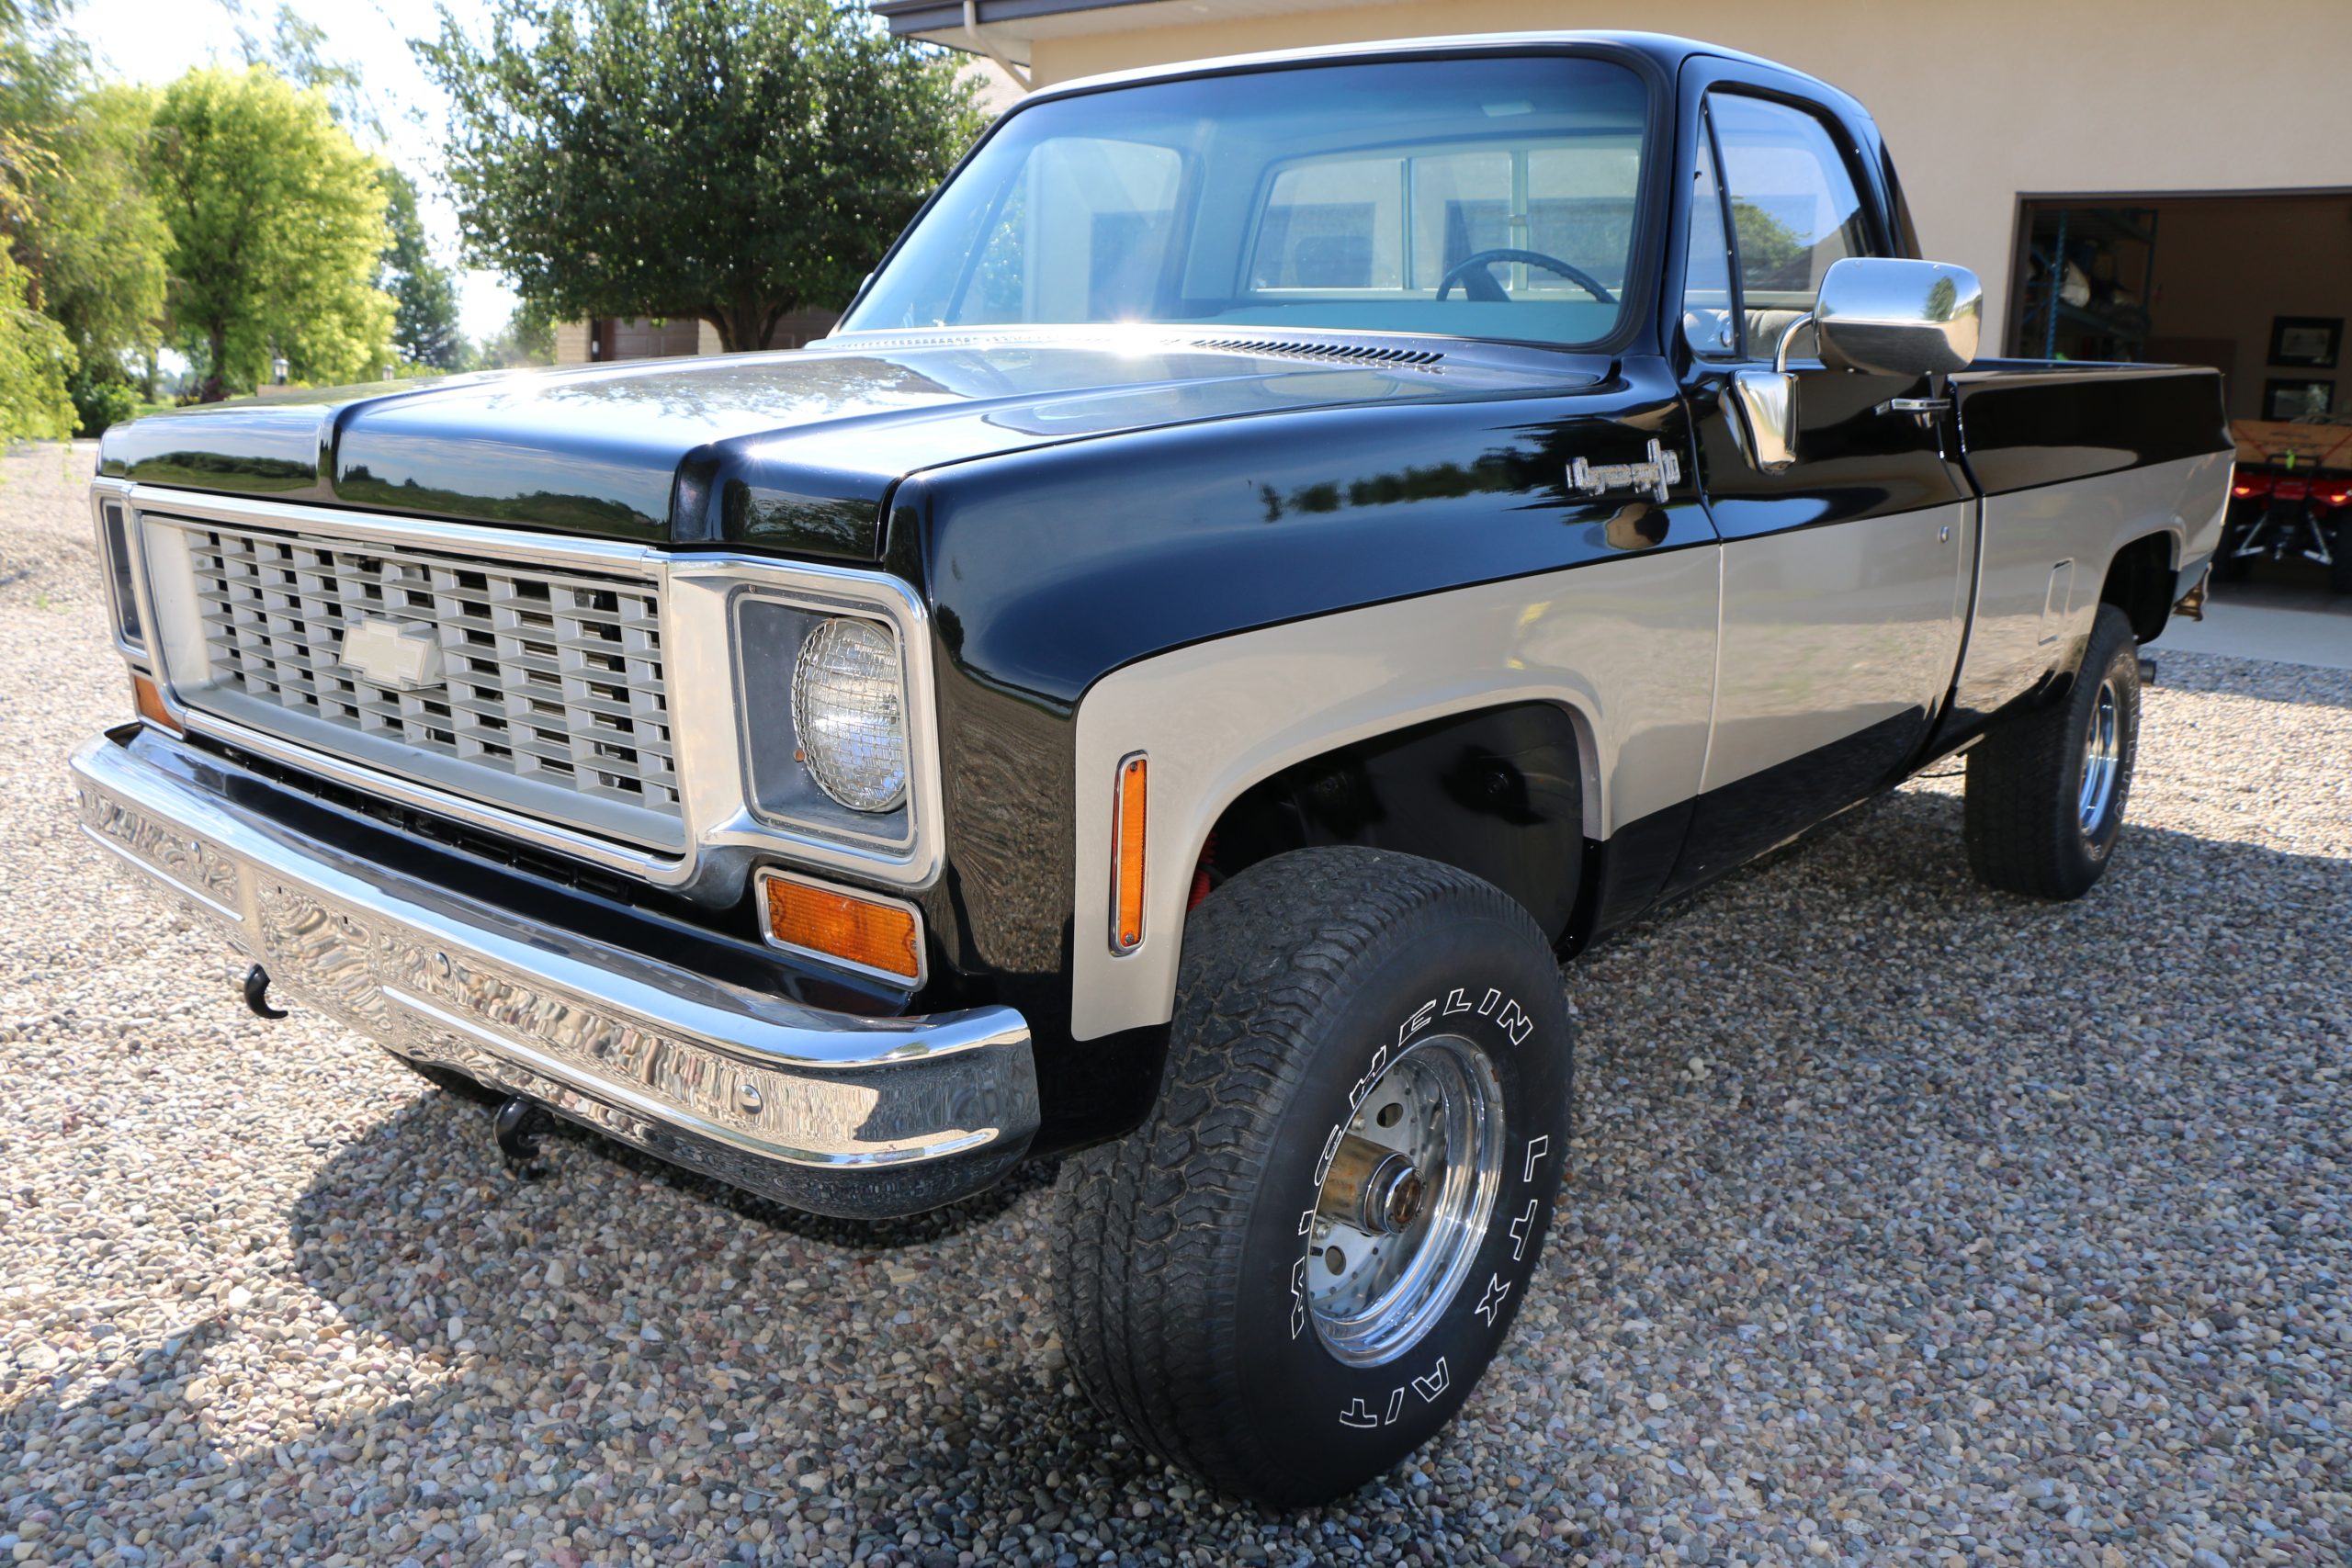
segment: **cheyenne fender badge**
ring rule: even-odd
[[[1591,496],[1601,496],[1612,491],[1630,489],[1646,495],[1659,505],[1668,502],[1670,489],[1681,477],[1678,454],[1664,449],[1656,438],[1648,440],[1646,461],[1632,463],[1593,465],[1581,456],[1573,460],[1566,478],[1570,491]]]

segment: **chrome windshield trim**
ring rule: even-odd
[[[729,553],[680,555],[649,547],[135,485],[127,488],[149,654],[168,712],[188,731],[314,776],[718,905],[741,897],[755,863],[775,859],[904,892],[919,891],[935,883],[944,864],[936,716],[927,609],[907,583],[884,572]],[[686,848],[681,855],[615,840],[288,740],[190,705],[176,689],[149,587],[142,513],[275,528],[294,534],[627,576],[655,584],[660,593],[665,678],[671,691],[704,694],[695,703],[673,702],[671,716]],[[731,599],[747,587],[816,604],[850,604],[888,620],[898,631],[908,698],[911,834],[904,844],[870,846],[754,816],[735,712]]]

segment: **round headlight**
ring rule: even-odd
[[[892,634],[881,626],[861,619],[835,617],[820,625],[804,641],[794,669],[792,696],[795,727],[803,761],[819,786],[840,805],[863,812],[884,812],[897,807],[904,797],[909,765],[899,655]]]

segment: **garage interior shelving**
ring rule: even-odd
[[[2150,315],[2158,214],[2153,208],[2049,206],[2031,209],[2017,353],[2036,357],[2099,361],[2138,360],[2152,330]],[[2074,261],[2090,285],[2091,299],[2078,305],[2062,298],[2068,260]]]

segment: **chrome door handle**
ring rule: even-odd
[[[1926,418],[1950,411],[1954,406],[1951,397],[1930,398],[1916,398],[1906,397],[1892,399],[1879,405],[1875,412],[1882,413],[1907,413]]]

